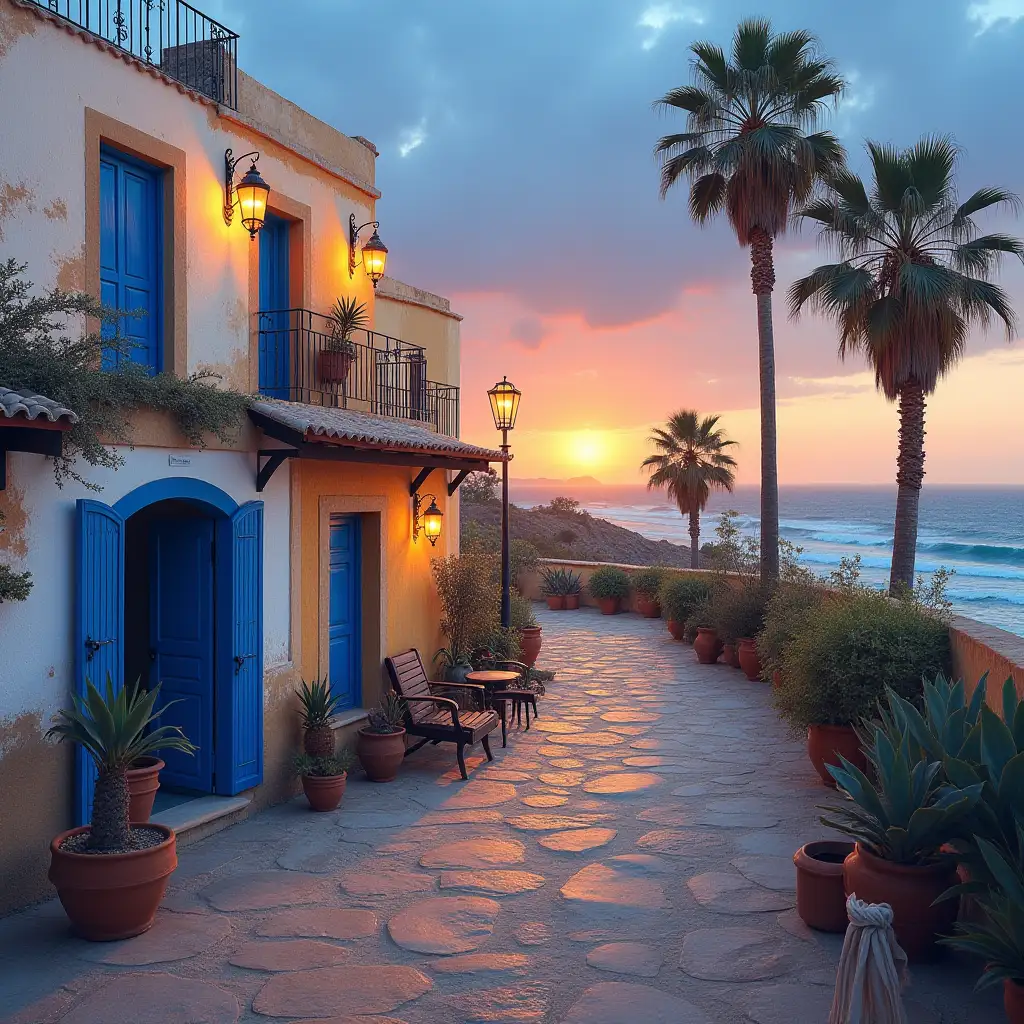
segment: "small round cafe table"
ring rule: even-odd
[[[521,677],[518,672],[503,670],[480,670],[467,673],[466,681],[473,684],[483,685],[485,693],[485,704],[498,711],[501,720],[503,748],[507,745],[506,703],[511,701],[513,706],[513,715],[521,704],[526,704],[527,728],[529,730],[529,707],[535,696],[532,691],[516,686]]]

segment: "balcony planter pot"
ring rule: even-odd
[[[724,646],[720,640],[717,633],[714,629],[706,627],[698,627],[693,646],[699,663],[704,664],[712,664],[716,662],[721,654]]]
[[[564,603],[563,607],[567,610],[578,610],[580,606],[580,594],[564,595]]]
[[[796,872],[796,895],[798,916],[810,927],[821,931],[839,933],[845,932],[848,922],[844,881],[844,861],[853,851],[855,843],[842,841],[819,841],[805,844],[793,856]]]
[[[542,627],[525,627],[520,630],[520,642],[522,653],[522,660],[527,666],[532,668],[535,664],[542,646]]]
[[[739,638],[738,643],[738,657],[739,665],[749,681],[760,681],[762,667],[755,640],[751,638]]]
[[[685,637],[686,626],[685,622],[676,620],[667,620],[667,627],[673,639],[677,641],[683,641]]]
[[[345,383],[354,357],[351,352],[324,350],[319,353],[319,375],[322,383],[335,385]]]
[[[359,729],[356,752],[368,779],[375,782],[389,782],[395,779],[405,754],[405,728],[396,732],[384,734],[371,733],[364,729]]]
[[[129,813],[130,824],[143,824],[149,821],[156,794],[159,788],[159,773],[166,766],[162,760],[154,756],[146,756],[137,759],[127,771],[127,781],[130,798]]]
[[[907,865],[888,862],[876,856],[857,843],[854,852],[844,861],[844,883],[846,892],[870,903],[888,903],[893,911],[893,928],[898,942],[911,962],[919,962],[933,958],[937,954],[936,937],[952,933],[959,907],[959,900],[955,898],[936,903],[937,898],[957,882],[955,865],[950,862],[922,865]]]
[[[645,618],[660,618],[661,614],[661,606],[657,600],[644,595],[637,595],[636,603],[638,612]]]
[[[1004,979],[1004,1010],[1009,1024],[1024,1024],[1024,984],[1011,979]]]
[[[722,662],[732,668],[739,669],[740,665],[738,658],[737,647],[735,643],[723,643],[722,648],[722,654],[721,658]]]
[[[318,812],[327,812],[335,810],[339,807],[345,791],[347,779],[347,772],[334,776],[321,776],[305,775],[301,776],[302,787],[311,809]]]
[[[73,837],[90,831],[90,826],[82,826],[62,833],[53,839],[50,846],[51,862],[48,875],[76,932],[90,941],[109,941],[125,939],[141,934],[152,926],[170,877],[177,865],[175,835],[170,828],[160,825],[147,825],[165,837],[158,845],[145,849],[113,854],[90,854],[62,850],[62,844]]]
[[[614,598],[599,598],[597,602],[602,615],[615,615],[619,613],[621,606],[621,599],[616,597]]]
[[[546,600],[549,610],[564,610],[567,606],[567,597],[560,595],[548,595]]]
[[[808,756],[825,785],[836,789],[836,783],[826,768],[826,764],[840,765],[840,754],[863,772],[867,772],[867,763],[855,731],[851,726],[819,725],[810,725],[808,729]]]

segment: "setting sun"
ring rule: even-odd
[[[594,431],[577,431],[569,434],[567,438],[567,453],[569,461],[583,468],[592,469],[606,463],[608,455],[606,442],[601,433]]]

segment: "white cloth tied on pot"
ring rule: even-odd
[[[828,1024],[908,1024],[900,991],[907,980],[907,956],[897,942],[892,928],[893,912],[889,904],[870,904],[857,899],[852,893],[845,902],[849,921],[838,969],[834,999]]]

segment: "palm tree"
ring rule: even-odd
[[[963,354],[969,331],[974,322],[986,328],[996,316],[1012,339],[1016,318],[1006,293],[989,279],[1002,253],[1011,253],[1024,261],[1024,242],[1004,234],[979,235],[973,217],[981,211],[997,206],[1019,207],[1017,196],[1000,188],[983,187],[958,206],[954,178],[959,150],[949,137],[926,137],[908,150],[867,142],[874,180],[870,194],[860,178],[844,168],[831,181],[831,195],[809,203],[797,215],[820,224],[820,239],[835,250],[841,262],[821,266],[789,288],[790,313],[795,318],[807,304],[838,324],[840,357],[862,351],[875,373],[876,384],[888,400],[899,403],[898,484],[890,590],[895,595],[913,586],[920,492],[924,474],[925,398]]]
[[[816,39],[804,30],[774,35],[768,20],[741,21],[734,36],[731,57],[709,41],[691,45],[694,84],[673,88],[655,106],[685,111],[688,131],[662,137],[654,150],[661,160],[661,197],[685,174],[690,180],[689,207],[692,218],[703,225],[724,209],[741,245],[750,247],[752,288],[757,300],[761,419],[761,572],[764,579],[776,579],[779,573],[777,439],[775,405],[775,367],[771,296],[775,281],[772,240],[785,232],[792,207],[809,199],[823,177],[843,165],[844,151],[832,132],[809,133],[828,104],[838,98],[844,87],[831,62],[816,55]]]
[[[670,498],[675,501],[681,513],[689,516],[691,568],[699,568],[699,552],[700,514],[706,506],[712,490],[733,491],[736,461],[724,450],[738,442],[728,439],[718,425],[719,416],[700,417],[696,410],[679,410],[668,419],[667,428],[655,428],[649,440],[659,451],[643,460],[641,467],[650,473],[648,489],[665,487]]]

